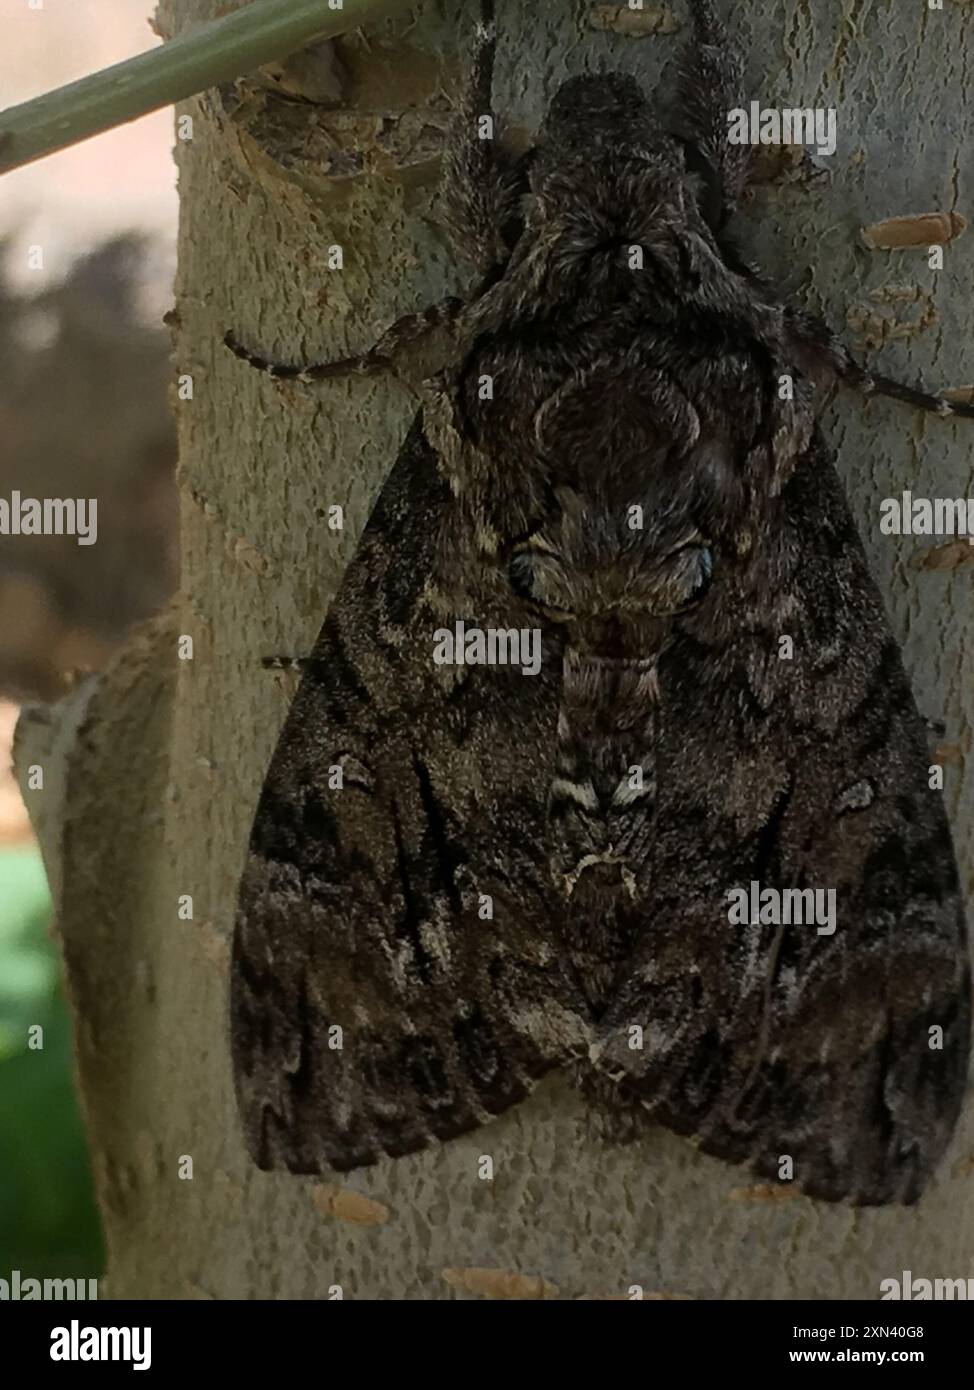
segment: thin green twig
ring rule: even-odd
[[[247,72],[300,49],[315,40],[337,35],[400,6],[400,0],[305,0],[253,0],[250,4],[219,20],[200,25],[161,46],[0,113],[0,173],[6,172]]]

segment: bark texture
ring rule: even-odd
[[[447,112],[440,91],[458,76],[457,38],[473,8],[421,0],[405,18],[341,40],[311,68],[313,105],[284,107],[259,81],[208,94],[189,105],[194,139],[178,143],[182,212],[174,373],[193,376],[193,400],[179,401],[183,584],[179,609],[148,627],[91,692],[22,725],[19,764],[44,763],[50,792],[28,792],[52,878],[77,1035],[78,1069],[108,1240],[112,1294],[144,1297],[350,1297],[625,1295],[629,1287],[709,1298],[877,1298],[883,1277],[966,1275],[974,1236],[974,1116],[969,1112],[936,1185],[915,1209],[854,1211],[769,1192],[669,1135],[616,1151],[589,1139],[576,1095],[557,1079],[504,1119],[441,1150],[381,1164],[334,1187],[254,1170],[245,1158],[234,1113],[227,1035],[227,956],[236,888],[256,797],[295,682],[261,669],[261,655],[307,652],[415,407],[391,379],[277,388],[221,348],[225,329],[281,360],[335,356],[370,345],[387,323],[461,283],[432,217],[437,151]],[[930,270],[924,251],[865,251],[857,229],[894,213],[972,211],[961,159],[974,116],[967,55],[974,43],[974,11],[872,3],[765,1],[732,11],[748,56],[750,94],[766,105],[837,107],[838,148],[820,181],[788,176],[757,191],[742,218],[741,241],[770,276],[859,340],[885,345],[867,358],[891,374],[949,387],[972,380],[971,236],[947,248],[943,271]],[[972,891],[971,780],[963,771],[973,717],[971,567],[919,568],[916,558],[931,542],[879,534],[879,502],[888,495],[965,496],[970,488],[971,427],[844,395],[825,422],[924,715],[944,723],[946,796],[968,896]],[[655,87],[686,33],[636,37],[589,22],[599,5],[501,0],[499,109],[529,130],[563,76],[592,67],[624,67]],[[166,33],[225,9],[220,0],[164,0]],[[327,270],[327,246],[343,247],[344,270]],[[327,508],[344,507],[344,531],[328,530]],[[193,659],[179,660],[177,633],[193,637]],[[192,895],[193,920],[180,920],[179,896]],[[300,90],[310,69],[297,64],[288,83]],[[493,1180],[477,1175],[481,1155],[493,1158]]]

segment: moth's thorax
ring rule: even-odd
[[[517,535],[536,526],[546,514],[574,512],[575,549],[601,547],[607,528],[618,535],[618,555],[654,542],[656,530],[680,526],[681,517],[730,525],[743,504],[741,463],[751,441],[760,434],[764,371],[759,350],[746,347],[731,355],[707,341],[688,347],[677,326],[660,327],[652,336],[608,295],[589,321],[569,330],[539,325],[513,343],[504,333],[485,332],[474,342],[447,389],[453,448],[447,454],[454,490],[471,498],[499,533]]]

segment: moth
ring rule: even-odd
[[[837,382],[944,415],[974,411],[866,371],[819,319],[783,301],[737,251],[725,225],[749,180],[750,148],[727,143],[727,111],[743,105],[742,65],[709,0],[697,0],[673,110],[658,113],[633,78],[616,73],[568,79],[556,94],[532,149],[516,155],[489,132],[496,28],[492,2],[482,6],[472,73],[445,161],[448,215],[456,247],[475,262],[475,290],[392,328],[368,354],[309,367],[277,367],[228,338],[238,356],[277,375],[315,379],[395,368],[441,334],[440,361],[304,670],[259,799],[239,896],[232,960],[232,1052],[239,1109],[254,1162],[303,1174],[353,1169],[464,1134],[517,1104],[553,1068],[569,1072],[611,1140],[663,1126],[766,1179],[787,1174],[810,1196],[869,1204],[916,1201],[947,1146],[962,1102],[969,1054],[970,976],[958,876],[940,794],[930,790],[924,730],[816,416]],[[483,645],[436,662],[433,648],[460,624],[483,634],[537,636],[541,659],[534,675]],[[834,893],[834,930],[756,910],[735,921],[729,901],[752,886],[801,902]]]

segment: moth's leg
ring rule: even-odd
[[[225,345],[241,360],[277,379],[291,379],[307,383],[350,375],[373,374],[390,370],[407,378],[417,375],[404,360],[405,350],[410,348],[410,357],[440,330],[453,326],[465,302],[457,297],[448,297],[439,303],[417,313],[403,316],[385,331],[374,346],[364,353],[334,360],[301,365],[276,363],[246,348],[229,331],[224,338]]]
[[[690,0],[694,35],[682,58],[678,84],[677,109],[678,135],[686,143],[689,166],[702,175],[709,188],[711,205],[704,211],[712,225],[719,227],[736,205],[749,180],[753,157],[751,146],[731,143],[728,139],[728,112],[745,106],[744,69],[742,57],[717,14],[712,0]]]
[[[813,371],[816,365],[826,374],[867,396],[885,396],[942,416],[955,415],[974,419],[974,405],[949,401],[945,397],[906,385],[884,375],[875,373],[858,363],[838,336],[820,319],[803,311],[793,311],[788,314],[794,344],[799,354],[810,358]]]
[[[518,207],[518,159],[502,146],[492,102],[493,77],[497,40],[495,0],[480,0],[480,16],[476,26],[471,67],[444,151],[441,191],[442,217],[456,252],[484,277],[509,258],[510,250],[504,239],[504,227],[516,216]]]
[[[961,417],[974,418],[974,405],[950,401],[940,395],[930,393],[918,388],[903,384],[885,376],[875,374],[850,360],[850,364],[847,374],[843,378],[846,384],[856,387],[865,395],[878,395],[900,400],[911,406],[945,416],[955,415]]]

